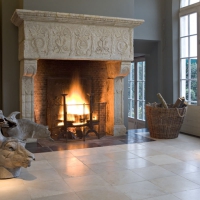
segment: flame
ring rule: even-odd
[[[85,96],[87,95],[85,94],[84,94],[82,89],[81,87],[80,80],[78,76],[77,75],[74,79],[67,96],[66,98],[66,102],[68,106],[67,108],[67,112],[70,114],[74,114],[79,115],[88,114],[89,112],[89,105],[85,105],[89,103],[88,102]]]
[[[66,104],[67,114],[67,120],[70,121],[75,121],[76,125],[78,124],[76,123],[84,124],[88,118],[89,116],[89,103],[86,97],[87,97],[83,90],[81,86],[80,80],[78,75],[77,74],[74,78],[73,76],[73,81],[68,92],[65,100],[67,105]],[[62,114],[61,120],[63,120],[63,107],[61,107],[59,113],[59,115]],[[63,122],[59,122],[58,125],[63,125]]]

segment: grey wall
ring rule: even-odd
[[[163,21],[164,19],[163,12],[165,4],[165,0],[134,0],[134,18],[142,18],[146,22],[133,31],[135,32],[134,39],[134,51],[135,55],[145,55],[146,61],[146,102],[153,102],[158,101],[156,93],[160,92],[161,94],[163,91],[163,70],[162,61],[163,53],[162,55],[163,37]]]
[[[157,93],[158,93],[160,89],[159,74],[160,59],[158,56],[160,48],[160,42],[153,42],[151,50],[145,57],[146,63],[146,98],[146,102],[153,102],[157,101]]]
[[[147,71],[147,77],[146,100],[151,102],[152,101],[158,101],[156,94],[160,92],[168,103],[173,103],[178,97],[178,91],[179,87],[178,80],[179,56],[178,58],[179,46],[179,15],[178,17],[179,10],[179,6],[180,0],[135,0],[134,6],[134,18],[143,18],[145,21],[145,23],[138,27],[135,31],[134,42],[135,40],[134,51],[135,54],[145,54],[147,61],[146,65]],[[151,95],[155,95],[154,99]]]
[[[178,75],[179,69],[179,25],[178,21],[179,15],[179,0],[170,0],[172,1],[165,0],[165,3],[164,8],[165,6],[164,15],[164,19],[163,40],[163,53],[162,51],[163,57],[163,95],[165,98],[167,102],[172,103],[178,98],[179,83],[178,78],[179,80],[179,73]]]
[[[1,66],[0,68],[0,89],[1,87],[0,94],[0,108],[2,108],[2,68]],[[2,5],[1,0],[0,3],[0,38],[2,38]],[[0,51],[0,63],[2,67],[2,39],[0,41],[0,48],[1,46]]]
[[[1,36],[2,48],[2,111],[3,109],[5,115],[9,114],[13,111],[19,110],[19,71],[18,50],[18,31],[15,26],[11,23],[10,19],[13,13],[16,8],[21,8],[21,1],[15,0],[3,0],[1,1],[2,25],[2,38]]]
[[[134,18],[139,19],[143,19],[146,21],[142,25],[134,29],[134,55],[139,56],[144,55],[146,62],[146,102],[153,102],[157,101],[157,93],[162,91],[162,76],[159,75],[162,73],[162,56],[161,52],[162,40],[162,30],[163,14],[162,16],[164,5],[164,0],[134,0]],[[126,77],[125,82],[124,95],[125,93],[124,99],[125,105],[128,105],[128,97],[126,96],[128,93],[128,80]],[[125,111],[124,115],[125,125],[128,130],[128,107],[123,110]]]
[[[145,21],[146,22],[137,28],[136,27],[134,37],[135,39],[152,40],[161,40],[162,36],[162,17],[163,1],[165,0],[134,0],[134,18],[140,19],[144,19]]]
[[[70,13],[85,14],[97,15],[108,16],[118,17],[133,18],[133,14],[134,0],[100,0],[102,1],[96,0],[24,0],[24,9],[40,10],[47,11],[68,12]]]

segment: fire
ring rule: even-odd
[[[81,87],[80,80],[78,76],[77,75],[74,79],[67,96],[66,99],[66,103],[68,106],[67,111],[69,114],[73,114],[80,115],[87,114],[89,113],[89,109],[88,100],[86,98],[86,94],[84,94],[82,89]]]
[[[78,76],[77,76],[73,78],[73,81],[67,94],[65,101],[66,101],[67,117],[67,121],[74,121],[75,124],[79,123],[81,124],[86,123],[87,118],[89,118],[89,103],[87,99],[87,95],[83,92],[83,90],[81,86],[80,80]],[[58,125],[63,125],[63,123],[59,123]],[[63,113],[63,111],[61,111],[60,114]]]

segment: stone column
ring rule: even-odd
[[[121,70],[117,77],[114,80],[114,100],[115,98],[114,105],[114,134],[115,136],[120,135],[122,135],[126,133],[126,128],[124,125],[124,77],[128,75],[130,71],[131,62],[121,62]]]
[[[29,60],[25,59],[27,60],[21,60],[20,63],[20,108],[21,118],[25,118],[34,121],[34,77],[36,73],[37,69],[37,60]]]

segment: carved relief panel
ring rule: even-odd
[[[47,23],[39,22],[25,22],[24,25],[25,31],[24,52],[24,58],[55,58],[66,59],[66,57],[70,59],[82,59],[80,58],[89,59],[98,59],[102,60],[106,59],[113,60],[129,60],[133,57],[132,46],[132,29],[128,28],[110,27],[95,26],[74,24],[56,24],[51,22]]]

